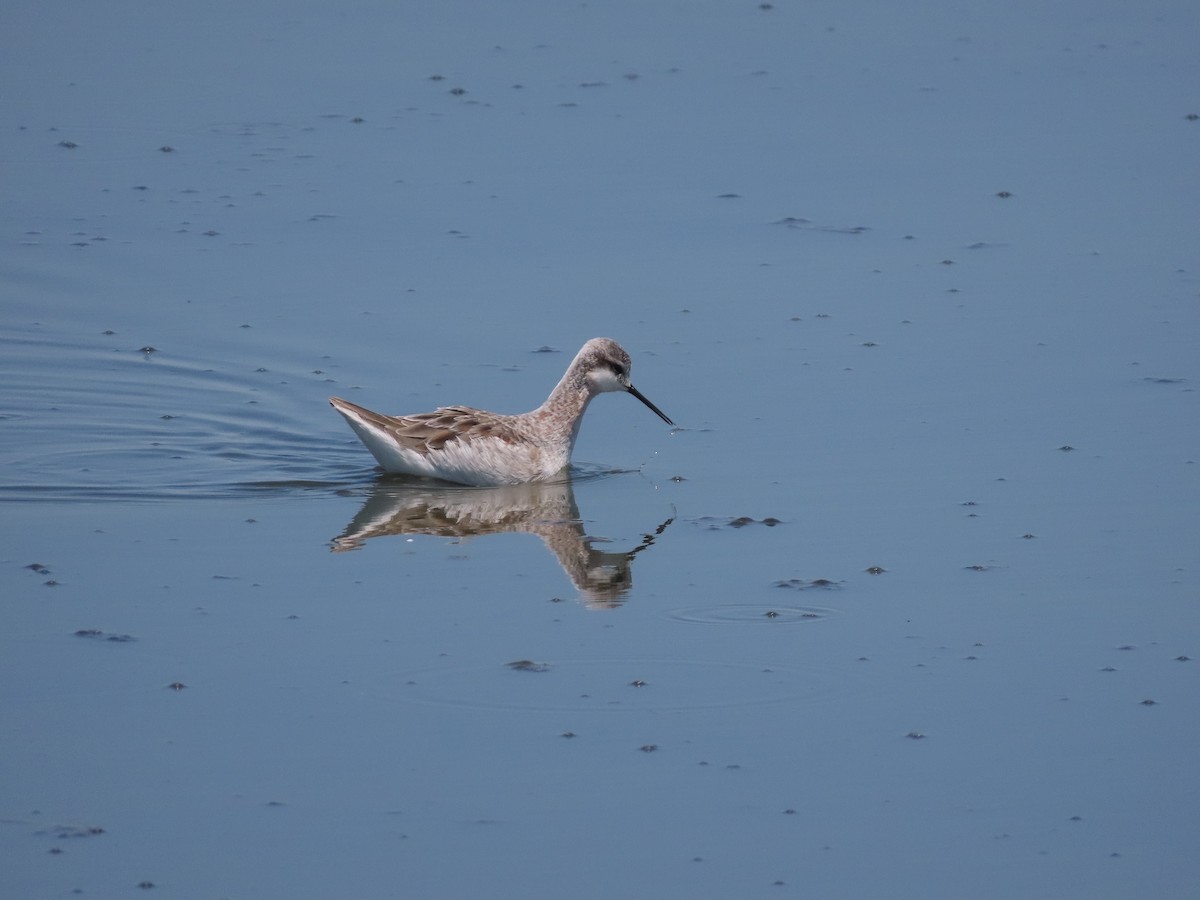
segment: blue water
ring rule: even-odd
[[[218,8],[86,6],[64,21],[36,3],[8,4],[0,62],[4,199],[0,203],[0,616],[0,896],[341,897],[1187,897],[1196,882],[1193,748],[1200,737],[1197,221],[1196,12],[1190,5],[882,4],[353,4],[336,10],[259,1]],[[584,339],[605,335],[631,351],[634,383],[681,427],[673,431],[629,397],[601,396],[587,412],[570,484],[477,490],[384,478],[326,399],[335,394],[392,414],[459,402],[510,413],[538,406]]]

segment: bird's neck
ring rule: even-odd
[[[566,439],[573,448],[584,413],[593,396],[585,381],[570,370],[560,381],[543,404],[531,413],[550,429],[558,440]]]

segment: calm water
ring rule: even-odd
[[[64,23],[37,4],[9,4],[1,54],[4,176],[0,269],[0,610],[0,897],[233,897],[1179,897],[1194,891],[1200,650],[1197,206],[1196,11],[1189,4],[921,5],[919,12],[871,4],[566,5],[354,4],[337,11],[266,2],[212,10],[86,7]],[[478,490],[385,479],[325,399],[334,393],[391,413],[461,402],[512,413],[538,405],[585,338],[615,337],[633,354],[635,383],[682,427],[673,432],[629,397],[600,397],[588,412],[570,484]]]

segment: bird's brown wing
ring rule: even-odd
[[[349,412],[392,436],[402,445],[416,452],[424,454],[441,449],[450,441],[459,440],[468,442],[475,437],[491,436],[511,442],[512,438],[505,427],[503,417],[472,408],[458,406],[441,408],[429,413],[395,416],[381,414],[340,398],[332,398],[330,402],[339,410]]]

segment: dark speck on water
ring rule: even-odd
[[[98,629],[79,629],[73,633],[77,636],[92,639],[97,639],[117,643],[126,643],[133,642],[137,639],[128,634],[110,634]]]
[[[59,825],[36,833],[40,835],[49,835],[59,839],[83,838],[101,835],[105,833],[105,828],[97,826],[85,826]]]
[[[797,578],[776,581],[773,586],[783,588],[789,588],[797,590],[804,590],[812,588],[832,590],[838,587],[838,583],[828,579],[820,578],[809,581]]]
[[[768,517],[761,520],[756,520],[751,517],[745,516],[739,516],[728,521],[729,527],[740,528],[753,524],[762,524],[768,527],[773,527],[777,525],[782,524],[782,520],[775,517]],[[684,478],[678,477],[672,480],[682,481]]]
[[[522,659],[505,663],[507,667],[516,671],[533,672],[545,672],[550,670],[549,664],[536,662],[529,659]]]

